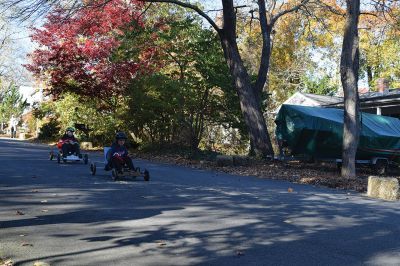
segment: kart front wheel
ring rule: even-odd
[[[111,176],[114,182],[115,181],[118,179],[118,173],[116,169],[112,169],[111,174]]]
[[[91,163],[90,166],[90,170],[92,175],[95,175],[96,173],[96,169],[97,171],[96,166],[96,164],[95,163]]]

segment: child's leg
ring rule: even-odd
[[[112,157],[111,160],[113,166],[118,172],[122,172],[122,167],[124,162],[119,158],[117,157]]]
[[[66,157],[68,155],[69,149],[69,144],[65,143],[62,145],[62,149],[63,157]]]
[[[80,153],[80,147],[78,143],[72,145],[73,149],[72,152],[77,154],[78,156]]]
[[[134,167],[132,159],[128,156],[127,156],[125,157],[124,158],[124,162],[128,167],[130,170],[134,170]]]

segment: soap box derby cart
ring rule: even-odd
[[[111,178],[115,181],[121,178],[125,178],[129,177],[134,178],[139,177],[143,177],[144,181],[149,181],[150,179],[150,175],[148,170],[141,171],[139,167],[134,168],[134,170],[130,170],[127,165],[124,165],[122,169],[122,173],[118,173],[118,172],[113,166],[109,167],[107,157],[110,157],[109,152],[111,148],[112,147],[104,147],[104,161],[102,162],[91,162],[90,165],[90,171],[92,175],[96,175],[98,167],[98,165],[102,165],[103,167],[102,168],[106,171],[111,171]]]
[[[62,163],[73,162],[83,162],[84,164],[88,164],[89,159],[88,154],[83,154],[79,152],[68,152],[68,154],[63,154],[62,149],[62,145],[66,142],[64,142],[60,140],[56,145],[57,149],[57,151],[50,151],[49,159],[52,160],[56,158],[57,162],[59,163],[64,162]],[[73,144],[75,143],[70,143]]]

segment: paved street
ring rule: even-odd
[[[108,174],[100,169],[95,177],[90,174],[88,165],[71,163],[58,165],[56,161],[48,161],[48,146],[0,138],[0,256],[10,258],[18,265],[32,265],[36,260],[55,265],[285,265],[400,265],[400,203],[370,199],[361,194],[318,188],[278,181],[231,175],[139,160],[134,161],[138,167],[150,169],[151,182],[145,182],[141,179],[113,182]],[[101,160],[101,153],[90,153],[90,160]],[[290,186],[294,192],[287,191]]]

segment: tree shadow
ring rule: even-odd
[[[103,176],[92,177],[81,168],[64,167],[69,170],[64,172],[54,164],[31,158],[29,162],[44,168],[35,170],[38,177],[32,179],[31,175],[12,172],[0,179],[0,211],[4,212],[5,206],[28,206],[33,209],[60,207],[57,213],[28,213],[24,216],[8,218],[0,217],[0,226],[2,238],[26,228],[38,230],[47,226],[59,227],[60,232],[49,232],[43,235],[53,241],[63,241],[62,247],[46,246],[47,252],[28,254],[16,261],[16,265],[30,265],[37,259],[55,265],[254,265],[400,265],[400,241],[398,237],[400,230],[400,202],[385,202],[366,198],[356,193],[349,193],[278,181],[262,180],[250,177],[241,177],[166,165],[154,167],[152,171],[156,181],[116,183]],[[52,192],[60,195],[42,206],[39,199],[51,197]],[[38,189],[38,193],[29,196],[31,189]],[[26,169],[33,169],[31,164]],[[51,176],[45,177],[51,171]]]

